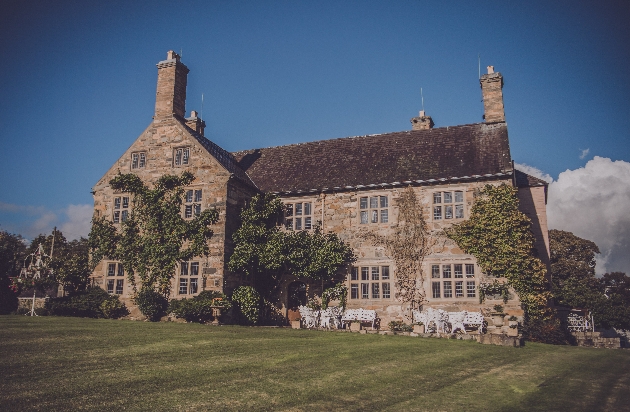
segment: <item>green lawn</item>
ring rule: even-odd
[[[195,324],[157,323],[53,317],[0,316],[0,410],[277,410],[300,411],[356,410],[561,411],[630,410],[630,351],[529,344],[522,348],[497,347],[465,341],[269,328],[252,328],[229,326],[214,327]]]

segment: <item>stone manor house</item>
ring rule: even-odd
[[[195,111],[185,118],[186,83],[189,70],[175,53],[169,50],[166,60],[159,62],[155,111],[152,122],[93,187],[95,217],[104,216],[118,224],[127,218],[131,202],[128,194],[113,191],[108,183],[117,173],[133,173],[149,184],[164,174],[179,174],[188,169],[196,178],[186,192],[183,216],[188,219],[207,207],[219,210],[219,220],[213,227],[214,235],[209,241],[211,255],[180,263],[172,285],[171,298],[191,297],[204,290],[216,290],[230,294],[235,287],[249,283],[247,279],[228,270],[227,263],[233,247],[232,235],[238,227],[240,211],[254,194],[265,192],[276,193],[286,205],[285,230],[311,230],[319,223],[324,232],[334,232],[351,245],[358,259],[346,273],[349,308],[375,309],[383,324],[392,319],[402,319],[409,309],[396,298],[396,265],[383,247],[374,246],[360,234],[370,231],[386,236],[396,228],[399,212],[397,201],[403,191],[413,189],[429,228],[435,231],[469,218],[474,191],[484,185],[505,183],[517,187],[522,211],[531,219],[539,257],[548,265],[549,251],[546,217],[547,183],[515,170],[510,151],[502,94],[503,76],[491,68],[480,78],[485,114],[483,123],[436,128],[431,118],[423,112],[411,119],[411,130],[319,141],[229,153],[204,136],[205,124]],[[424,291],[426,306],[454,311],[463,310],[479,311],[478,285],[486,280],[474,257],[463,253],[452,241],[440,241],[424,260],[419,288]],[[132,290],[118,262],[105,259],[96,267],[92,277],[95,283],[113,294],[117,294],[132,308]],[[307,296],[321,295],[322,285],[300,281],[287,272],[279,300],[284,314],[292,319],[297,305],[304,304]],[[506,307],[508,314],[521,314],[517,296],[513,295]],[[499,302],[486,301],[486,307]]]

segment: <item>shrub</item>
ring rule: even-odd
[[[98,287],[91,287],[84,292],[80,292],[69,296],[49,299],[45,304],[45,308],[50,315],[80,317],[99,318],[104,316],[101,310],[101,304],[106,300],[110,299],[110,295],[105,291]]]
[[[560,322],[556,317],[551,319],[530,321],[526,322],[523,331],[523,335],[525,339],[534,342],[538,342],[550,344],[561,345],[572,344],[575,340],[565,327],[564,329]]]
[[[18,299],[14,289],[10,284],[5,285],[4,282],[0,281],[0,314],[8,314],[17,310],[18,306]]]
[[[409,332],[413,331],[413,326],[405,324],[403,321],[390,321],[388,325],[390,331],[397,332],[395,331],[404,332]]]
[[[148,321],[158,321],[165,313],[168,305],[168,301],[163,295],[152,289],[147,288],[143,288],[138,293],[134,300],[142,314],[146,316]]]
[[[99,307],[104,317],[108,319],[116,319],[125,316],[129,314],[128,310],[124,303],[120,302],[118,296],[110,296],[109,298],[103,301]]]
[[[260,313],[260,305],[261,299],[259,294],[252,286],[242,286],[235,289],[232,296],[232,300],[240,314],[248,324],[255,324],[259,321]]]
[[[212,306],[220,306],[227,310],[231,308],[232,304],[229,298],[224,294],[220,292],[216,291],[206,290],[208,291],[203,291],[193,298],[194,300],[203,301],[210,301]]]
[[[170,300],[168,308],[168,313],[173,313],[178,318],[184,319],[188,322],[197,322],[204,323],[212,319],[212,300],[204,299],[198,299],[192,298],[192,299]]]

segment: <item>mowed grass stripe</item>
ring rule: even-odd
[[[254,328],[231,326],[214,327],[195,324],[155,323],[51,317],[0,316],[0,410],[284,410],[288,411],[361,410],[628,410],[630,398],[630,351],[594,349],[533,344],[520,348],[499,347],[461,341],[270,328]]]

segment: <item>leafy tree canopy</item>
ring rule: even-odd
[[[497,186],[487,185],[476,194],[469,220],[452,226],[445,231],[446,235],[457,243],[460,248],[475,257],[483,272],[490,276],[506,278],[509,284],[518,294],[527,317],[533,319],[540,319],[550,315],[546,305],[551,297],[545,277],[546,271],[545,265],[537,257],[533,246],[534,238],[530,230],[531,221],[518,208],[518,199],[514,188],[505,184]]]
[[[284,210],[283,204],[274,194],[254,195],[249,205],[241,214],[242,226],[232,235],[236,246],[228,264],[230,270],[252,275],[256,289],[265,296],[270,296],[275,292],[283,274],[292,274],[297,277],[331,281],[342,267],[354,260],[354,255],[350,247],[335,234],[322,232],[318,225],[314,231],[283,231],[280,227]]]
[[[190,259],[195,256],[207,256],[209,252],[207,241],[213,234],[210,226],[218,221],[218,212],[214,209],[206,209],[192,219],[187,220],[182,217],[182,206],[184,198],[185,187],[194,181],[194,175],[185,171],[181,176],[163,175],[152,188],[147,187],[136,174],[119,174],[109,182],[113,190],[131,195],[131,210],[126,221],[117,226],[104,218],[93,219],[89,240],[89,244],[92,254],[92,268],[105,257],[121,261],[132,285],[136,286],[136,277],[141,281],[141,288],[152,290],[156,289],[165,296],[169,296],[171,279],[174,275],[177,262]]]

